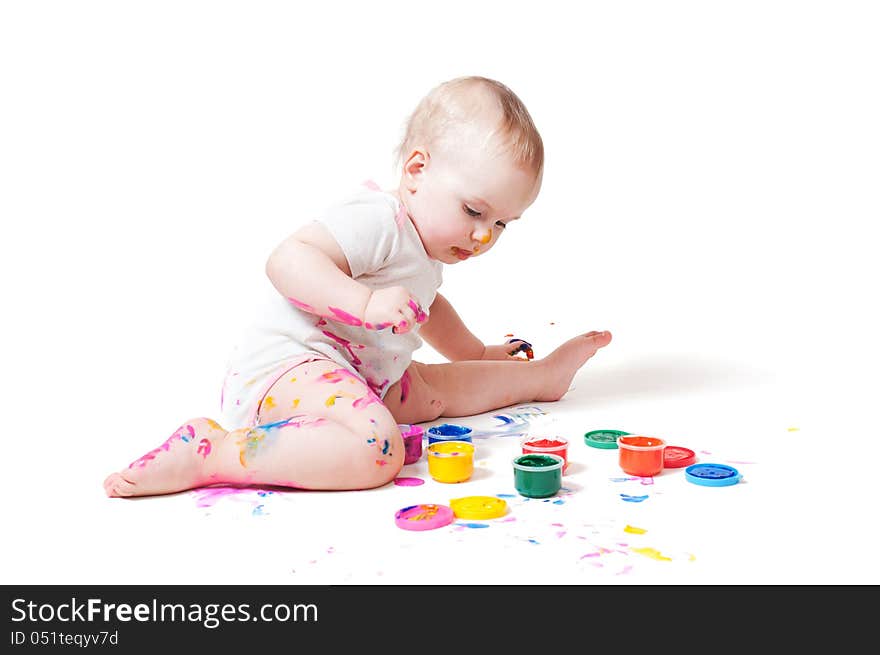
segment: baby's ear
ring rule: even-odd
[[[403,174],[408,190],[415,191],[418,183],[430,159],[429,155],[426,148],[420,146],[413,149],[405,161],[403,167]]]

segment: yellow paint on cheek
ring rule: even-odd
[[[490,232],[480,239],[480,243],[485,245],[486,244],[490,242],[492,237],[491,232]]]
[[[672,561],[671,557],[663,556],[660,552],[655,549],[651,548],[631,548],[632,551],[658,561]]]

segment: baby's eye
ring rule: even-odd
[[[496,221],[495,225],[498,227],[500,227],[502,229],[506,228],[506,223],[503,223],[505,222],[498,220],[500,221]]]
[[[479,211],[475,210],[467,205],[464,205],[463,208],[466,214],[467,213],[469,216],[474,217],[478,217],[482,214]]]

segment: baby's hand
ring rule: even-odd
[[[368,329],[381,330],[392,326],[392,332],[396,334],[406,333],[417,323],[423,323],[427,321],[427,315],[419,305],[417,301],[405,287],[395,286],[373,291],[365,309],[364,327]]]
[[[533,359],[533,354],[531,344],[521,339],[513,339],[503,344],[485,346],[484,352],[481,359],[486,360],[503,360],[526,361]],[[525,357],[518,355],[524,353]]]

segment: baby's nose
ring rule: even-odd
[[[491,241],[492,237],[492,229],[476,228],[473,233],[472,236],[473,239],[483,245],[487,244]]]

